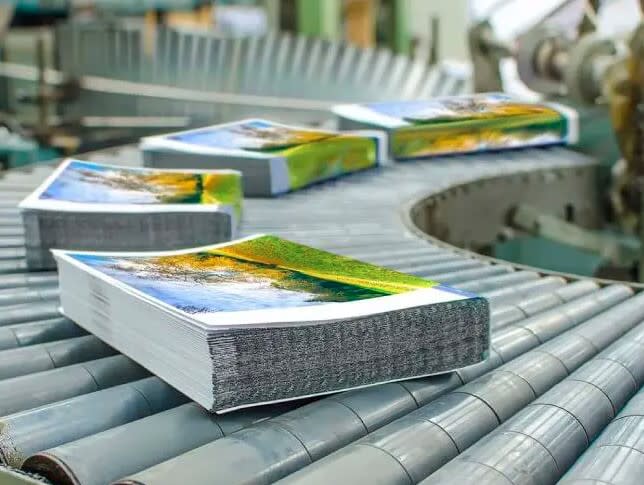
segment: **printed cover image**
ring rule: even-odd
[[[355,301],[402,293],[419,289],[435,287],[437,283],[329,253],[271,236],[262,236],[227,245],[195,252],[154,256],[130,255],[126,256],[68,253],[72,258],[146,294],[208,323],[208,315],[220,312],[308,306],[322,303]]]
[[[385,102],[368,104],[367,107],[377,113],[400,119],[404,124],[395,129],[392,136],[392,151],[397,157],[410,158],[433,154],[458,153],[512,147],[561,143],[565,141],[569,129],[567,118],[551,106],[518,101],[504,94],[485,94],[485,95],[444,98],[431,101]]]
[[[246,150],[284,158],[287,162],[290,189],[297,189],[317,181],[360,170],[376,165],[378,156],[376,140],[365,137],[289,127],[261,120],[252,120],[239,123],[190,131],[169,136],[168,140],[212,148]]]
[[[211,173],[163,171],[110,166],[80,161],[70,161],[49,185],[39,195],[39,200],[51,200],[84,203],[119,204],[221,204],[233,206],[238,213],[241,209],[241,186],[239,174],[229,172]]]

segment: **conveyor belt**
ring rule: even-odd
[[[246,199],[242,235],[267,232],[474,291],[490,298],[492,313],[492,352],[488,361],[451,374],[377,386],[310,401],[258,408],[219,416],[210,415],[175,390],[57,314],[56,278],[53,273],[24,274],[22,231],[14,204],[52,170],[48,167],[9,172],[0,182],[0,340],[0,425],[0,458],[9,465],[22,468],[31,475],[0,468],[0,483],[31,483],[35,474],[56,483],[90,485],[116,482],[152,485],[189,484],[345,483],[349,484],[472,483],[553,484],[565,474],[565,483],[641,483],[644,450],[641,389],[644,379],[644,299],[626,284],[605,284],[586,279],[572,279],[484,259],[425,238],[407,224],[401,209],[416,200],[477,179],[549,171],[561,178],[595,169],[591,160],[559,147],[390,165],[326,183],[275,199]],[[92,159],[138,164],[141,158],[136,149],[127,147],[92,155]]]

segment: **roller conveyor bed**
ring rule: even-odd
[[[51,171],[51,165],[7,172],[0,182],[0,417],[0,483],[125,484],[400,484],[476,483],[481,484],[641,484],[644,463],[644,298],[634,287],[521,268],[451,247],[422,233],[410,216],[419,201],[440,198],[466,183],[503,178],[529,184],[531,180],[581,178],[591,175],[596,165],[591,159],[561,147],[392,164],[274,199],[245,199],[243,236],[263,231],[479,293],[490,299],[492,311],[492,352],[487,362],[450,374],[377,386],[305,402],[265,407],[218,416],[210,415],[160,380],[57,314],[56,273],[26,273],[23,255],[22,227],[15,204]],[[140,164],[140,155],[135,148],[125,147],[90,155],[91,160]],[[484,217],[475,206],[461,217]]]

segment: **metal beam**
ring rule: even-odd
[[[394,51],[399,54],[408,55],[411,53],[411,36],[409,31],[410,11],[410,5],[409,0],[393,0],[392,22],[393,24],[392,47]]]
[[[297,0],[296,6],[297,20],[297,29],[299,33],[306,35],[331,39],[337,39],[340,35],[341,5],[341,0]]]

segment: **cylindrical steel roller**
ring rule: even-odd
[[[462,284],[465,284],[473,281],[509,273],[513,270],[510,267],[502,265],[488,265],[483,267],[437,274],[431,275],[431,278],[436,281],[443,284],[458,287]]]
[[[449,261],[437,262],[432,264],[420,265],[412,264],[398,265],[394,268],[398,271],[425,277],[430,277],[430,275],[442,273],[481,267],[485,264],[475,259],[458,258],[458,259]]]
[[[31,454],[101,432],[186,403],[189,399],[156,377],[149,377],[143,379],[84,394],[5,416],[0,419],[3,426],[0,441],[0,459],[17,467]]]
[[[591,280],[580,280],[569,284],[563,287],[556,291],[557,295],[564,301],[569,301],[591,292],[599,288],[598,284]]]
[[[4,239],[15,238],[20,238],[24,236],[24,230],[23,226],[13,225],[15,226],[0,226],[0,238]]]
[[[382,266],[396,268],[409,265],[414,264],[420,267],[449,262],[460,261],[464,259],[462,256],[454,253],[443,252],[426,255],[415,254],[404,256],[392,256],[377,258],[372,257],[368,259],[363,259],[361,260]]]
[[[493,308],[491,310],[491,326],[495,329],[499,329],[510,324],[526,318],[526,314],[516,306],[512,305],[510,306],[505,306]]]
[[[51,319],[0,327],[0,351],[13,348],[24,347],[58,340],[69,339],[85,335],[86,331],[65,317],[61,317]]]
[[[0,306],[4,306],[11,305],[29,303],[57,299],[59,296],[59,291],[58,287],[30,287],[28,288],[18,288],[0,289]]]
[[[360,239],[349,237],[344,238],[335,238],[330,242],[323,245],[317,237],[307,241],[298,238],[297,242],[313,245],[328,251],[347,255],[362,250],[372,251],[375,243],[374,238],[368,238]],[[406,247],[422,250],[427,248],[427,245],[420,243],[415,239],[405,242],[401,242],[400,237],[393,237],[381,240],[378,242],[384,246],[392,245],[400,249]]]
[[[60,313],[59,309],[60,303],[57,299],[49,301],[29,304],[21,304],[2,307],[0,314],[0,327],[17,324],[60,317]]]
[[[554,290],[565,285],[565,279],[558,277],[545,277],[539,279],[500,289],[484,292],[480,295],[489,300],[491,306],[497,306],[513,304],[518,301],[524,300],[545,294],[549,294],[554,293]]]
[[[506,361],[513,358],[527,348],[532,348],[536,344],[542,343],[559,333],[568,329],[625,299],[632,295],[632,290],[624,285],[612,285],[557,307],[535,315],[527,319],[505,326],[499,330],[492,345],[493,349]]]
[[[347,249],[339,253],[340,254],[357,259],[369,262],[378,262],[386,259],[398,257],[404,258],[427,257],[432,257],[443,253],[437,248],[433,248],[430,246],[426,246],[422,248],[411,248],[407,249],[403,248],[399,248],[361,249],[353,250]]]
[[[538,273],[529,271],[518,271],[507,274],[504,274],[462,284],[458,287],[463,290],[475,293],[479,293],[525,282],[538,279],[539,277]]]
[[[620,409],[644,382],[644,362],[641,358],[644,347],[644,323],[642,323],[532,403],[520,411],[496,431],[487,436],[422,482],[423,485],[443,483],[452,478],[463,463],[475,463],[482,468],[491,468],[504,477],[486,481],[490,483],[506,484],[508,479],[515,483],[523,483],[529,478],[540,483],[555,483],[563,473],[611,420],[615,415],[615,410]],[[624,346],[632,346],[633,342],[640,346],[640,350],[624,363],[614,359],[624,357]]]
[[[90,360],[98,359],[116,354],[115,350],[94,336],[87,335],[70,339],[8,350],[0,352],[0,380],[11,378],[62,367]]]
[[[69,398],[144,377],[148,372],[121,354],[92,361],[37,373],[13,378],[0,381],[0,416]]]
[[[494,324],[494,328],[500,328],[538,314],[554,307],[563,302],[570,302],[576,297],[581,297],[597,289],[599,285],[581,285],[575,283],[559,288],[551,293],[537,295],[532,297],[528,297],[512,306],[497,308],[493,309],[491,313],[495,315]],[[566,286],[574,286],[570,289]]]
[[[0,226],[5,227],[22,227],[22,219],[18,216],[12,216],[4,215],[0,214]]]
[[[214,483],[221,478],[221,483],[262,483],[280,478],[330,453],[347,443],[361,437],[375,428],[365,430],[363,412],[359,406],[351,407],[353,415],[345,415],[346,410],[341,410],[327,403],[331,400],[341,400],[344,394],[339,394],[267,421],[260,426],[250,427],[240,434],[209,444],[131,477],[134,482],[159,485],[178,479],[187,469],[206,461],[218,469],[216,477],[211,476],[207,481],[194,483]],[[427,399],[432,400],[459,385],[461,380],[442,380],[439,392],[432,384],[433,377],[423,381],[435,392],[427,394]],[[372,408],[377,404],[386,408],[390,401],[378,396],[378,386],[371,390],[375,395],[369,401]],[[594,296],[591,300],[596,303],[597,313],[611,305],[607,299],[602,306]],[[496,426],[499,422],[485,404],[480,410],[486,409]],[[281,442],[279,447],[270,448],[269,443]],[[641,311],[644,316],[644,303],[640,302]],[[535,338],[532,348],[540,343]],[[271,454],[265,453],[264,449],[271,449]],[[354,395],[363,392],[354,390]],[[295,435],[298,441],[291,441]],[[364,478],[373,479],[369,474]],[[234,465],[243,463],[244,467]],[[416,388],[416,395],[421,395]]]
[[[40,273],[24,273],[0,275],[0,289],[17,288],[35,286],[54,286],[58,284],[58,275],[54,272],[44,272]]]
[[[580,457],[559,483],[563,485],[579,485],[591,483],[622,484],[636,484],[641,482],[644,468],[644,389],[642,389],[628,402],[624,408],[591,445],[589,449]]]
[[[28,270],[27,265],[25,259],[11,259],[9,260],[0,260],[0,274],[22,273]]]
[[[5,248],[24,248],[25,244],[24,238],[22,234],[18,235],[3,235],[1,230],[0,232],[0,247]]]
[[[516,413],[569,374],[556,353],[550,352],[544,354],[542,345],[490,372],[363,438],[355,443],[284,479],[282,483],[332,483],[343,479],[355,484],[372,483],[370,475],[346,475],[365,466],[362,449],[366,446],[378,449],[380,453],[370,455],[376,467],[391,468],[391,474],[401,467],[413,483],[421,481]],[[598,316],[607,327],[612,327],[606,336],[613,341],[621,337],[620,345],[632,338],[644,335],[644,323],[626,336],[622,336],[644,318],[644,294],[623,304]],[[597,359],[616,354],[614,346],[601,355]],[[575,375],[595,376],[592,371]],[[592,357],[598,351],[594,349],[585,359]],[[553,340],[567,339],[567,333]],[[598,378],[594,382],[599,383],[607,380]],[[624,393],[616,392],[623,398]],[[422,421],[428,425],[418,425]]]
[[[41,452],[29,457],[23,465],[23,469],[46,477],[53,481],[81,485],[103,485],[152,466],[239,430],[249,425],[294,408],[295,403],[258,407],[221,415],[211,414],[195,403],[189,403],[74,441]]]
[[[26,254],[26,251],[24,247],[9,247],[5,248],[0,246],[0,260],[12,260],[25,258]]]

